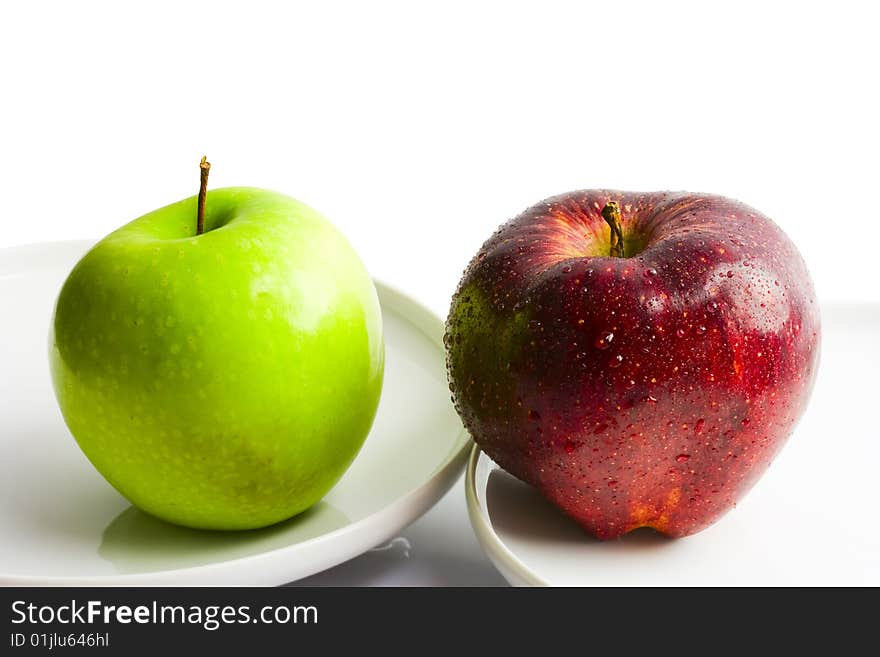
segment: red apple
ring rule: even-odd
[[[792,431],[807,404],[819,357],[820,321],[814,290],[806,266],[794,245],[771,220],[750,207],[723,197],[682,193],[637,193],[590,190],[560,195],[537,204],[499,228],[470,263],[452,301],[445,338],[450,387],[457,410],[475,441],[500,467],[533,486],[598,539],[611,539],[644,525],[676,538],[706,528],[737,503],[767,468]]]

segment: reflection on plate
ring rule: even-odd
[[[145,570],[159,571],[193,567],[232,560],[278,549],[319,537],[350,524],[350,519],[331,505],[322,501],[300,515],[272,526],[251,531],[231,532],[197,530],[169,524],[131,506],[118,515],[107,527],[98,550],[99,555],[112,563],[120,573],[137,573]]]

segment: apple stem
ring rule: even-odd
[[[625,257],[621,217],[619,206],[617,202],[609,200],[603,208],[601,213],[604,219],[608,224],[611,230],[610,249],[610,257]]]
[[[211,164],[206,160],[206,156],[202,156],[200,163],[200,189],[198,197],[197,226],[196,235],[200,235],[204,233],[204,218],[207,190],[207,182]]]

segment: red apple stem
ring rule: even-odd
[[[196,235],[200,235],[204,233],[204,219],[207,189],[207,182],[211,164],[206,160],[206,156],[202,156],[200,163],[200,189],[198,197],[197,226]]]
[[[608,201],[602,210],[602,215],[604,219],[608,224],[611,230],[610,247],[610,257],[625,257],[624,250],[624,245],[622,229],[621,215],[618,203],[614,201]]]

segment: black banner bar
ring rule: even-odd
[[[393,654],[437,654],[438,649],[468,655],[479,644],[494,648],[544,646],[542,653],[555,657],[550,646],[569,646],[589,655],[600,646],[644,652],[652,647],[700,648],[705,655],[737,645],[763,653],[771,644],[789,650],[795,645],[828,646],[832,654],[858,654],[842,651],[871,630],[876,617],[875,590],[735,589],[396,589],[230,588],[81,588],[53,589],[1,588],[3,626],[0,654],[130,654],[154,651],[176,654],[191,650],[269,654],[271,647],[302,653],[306,648],[334,655],[353,648],[372,651],[382,648]]]

